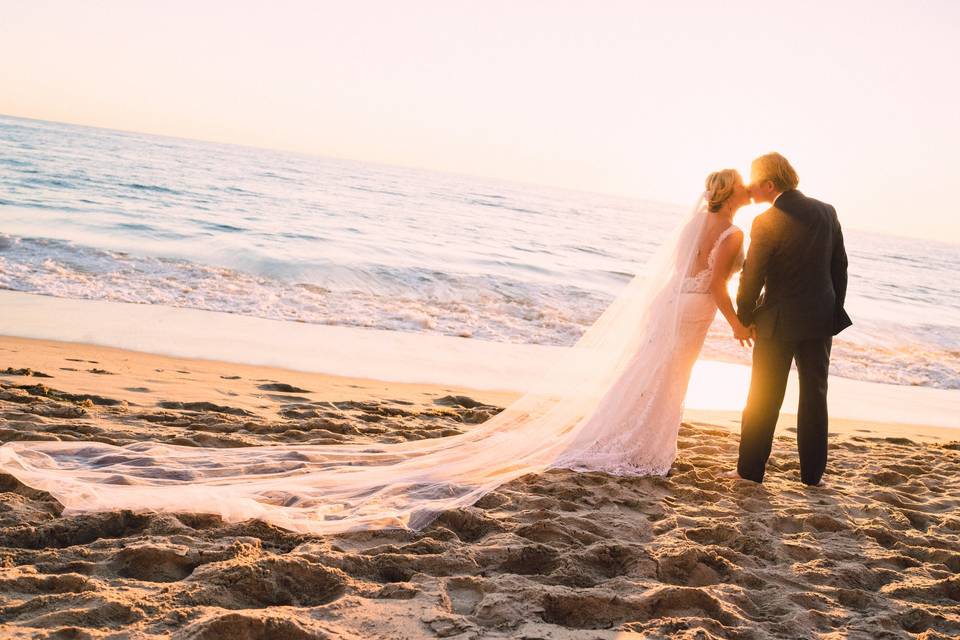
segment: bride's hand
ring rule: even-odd
[[[735,339],[736,339],[740,342],[741,346],[752,346],[755,338],[755,331],[753,327],[746,327],[740,321],[735,321],[732,327]]]

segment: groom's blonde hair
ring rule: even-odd
[[[772,152],[761,156],[754,160],[751,166],[751,182],[761,182],[770,180],[778,191],[782,192],[797,188],[799,181],[798,175],[787,159],[782,155],[776,152]]]

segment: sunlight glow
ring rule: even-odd
[[[698,360],[694,366],[685,403],[686,409],[706,409],[740,411],[745,403],[749,386],[749,369],[741,365],[712,361]]]

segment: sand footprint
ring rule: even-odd
[[[193,623],[182,629],[174,636],[175,640],[222,640],[226,638],[241,640],[317,640],[336,637],[342,640],[352,640],[360,638],[352,634],[343,634],[341,630],[328,629],[316,621],[294,617],[287,613],[280,615],[268,615],[258,612],[242,613],[234,612],[225,614],[216,614]]]
[[[182,580],[191,574],[198,563],[190,558],[187,547],[180,545],[168,545],[138,544],[125,547],[113,556],[110,565],[113,571],[120,577],[131,578],[148,582],[174,582]]]
[[[484,595],[481,581],[477,579],[468,577],[447,579],[445,586],[446,594],[450,601],[451,611],[456,614],[467,615],[472,614],[483,599]]]
[[[189,603],[233,609],[240,609],[279,606],[316,606],[332,602],[343,595],[350,578],[341,571],[300,557],[266,557],[254,561],[244,558],[207,564],[196,569],[186,581],[197,587],[181,595]]]

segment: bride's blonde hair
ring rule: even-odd
[[[738,171],[734,169],[724,169],[712,173],[708,176],[705,183],[706,189],[706,193],[705,197],[707,201],[709,211],[714,212],[718,212],[723,205],[733,194],[735,185],[742,182],[742,178]]]

